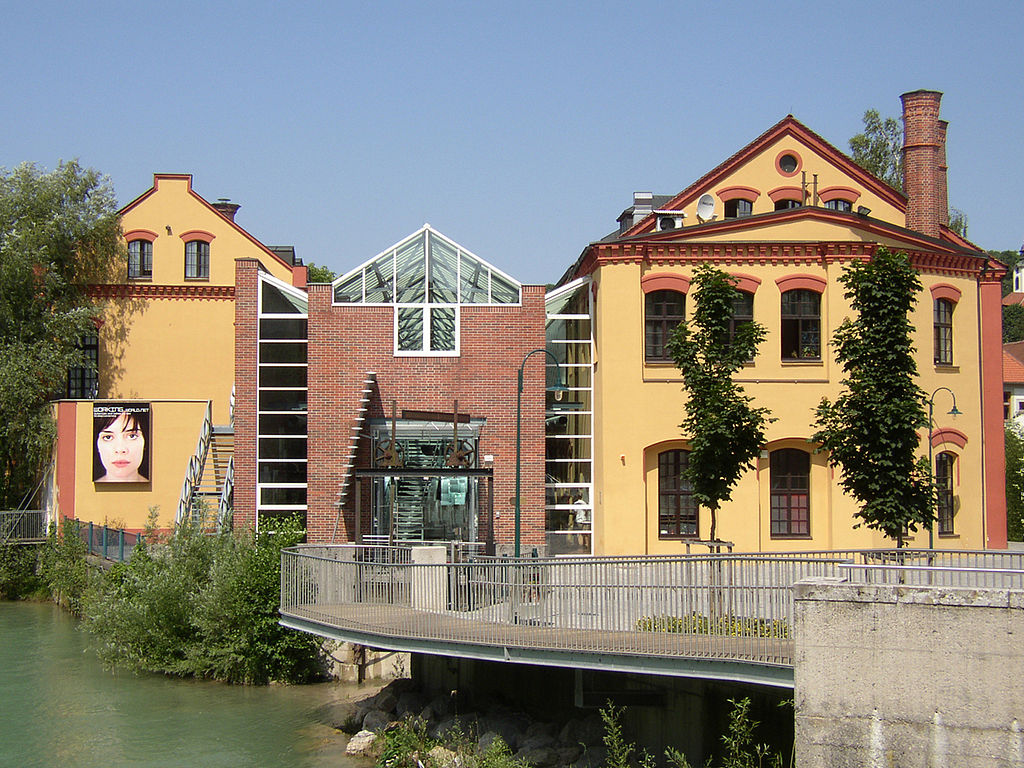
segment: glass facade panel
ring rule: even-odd
[[[430,236],[430,253],[428,261],[429,273],[428,285],[429,289],[429,302],[444,303],[456,303],[458,299],[457,293],[458,285],[457,280],[458,254],[455,248],[438,236]]]
[[[307,320],[303,318],[264,318],[259,321],[260,340],[279,340],[283,339],[306,340],[307,336]]]
[[[307,346],[305,342],[261,342],[259,346],[259,363],[307,363]]]
[[[291,412],[307,410],[307,389],[296,389],[294,390],[264,390],[259,393],[259,410],[264,412],[269,411],[286,411]]]
[[[452,351],[456,349],[456,309],[452,307],[430,307],[430,351]]]
[[[463,252],[461,256],[461,302],[465,304],[481,303],[488,303],[489,297],[489,275],[490,271],[487,266]]]
[[[304,487],[265,487],[261,488],[260,499],[260,504],[264,505],[288,506],[297,505],[305,506],[306,502],[306,488]]]
[[[262,484],[303,483],[307,482],[307,462],[270,462],[260,461],[258,469],[258,482]]]
[[[305,459],[307,455],[307,440],[303,437],[295,438],[259,438],[258,443],[259,459]]]
[[[307,368],[303,366],[261,366],[259,372],[259,387],[305,388],[307,384]]]
[[[261,301],[261,314],[307,314],[307,302],[301,298],[286,292],[264,280],[262,284]]]
[[[491,303],[498,304],[514,304],[519,302],[520,298],[520,290],[519,285],[491,271]]]
[[[397,283],[397,294],[396,301],[400,303],[422,303],[426,301],[426,295],[425,232],[419,236],[399,247],[395,252],[395,264]]]
[[[423,351],[423,316],[426,309],[419,307],[401,307],[396,309],[397,331],[397,345],[399,351]]]
[[[259,435],[291,435],[300,436],[306,434],[306,414],[261,414],[258,418]]]
[[[348,278],[334,287],[334,303],[359,303],[363,301],[363,271],[361,270]]]
[[[394,299],[394,252],[389,252],[373,261],[365,267],[365,303],[392,303]]]

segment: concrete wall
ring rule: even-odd
[[[883,766],[894,768],[930,768],[964,766],[1024,766],[1024,699],[1019,691],[1024,675],[1024,590],[855,585],[822,578],[802,581],[795,588],[795,672],[796,758],[800,768],[842,768],[846,766]]]

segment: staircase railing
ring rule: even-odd
[[[179,524],[190,516],[193,504],[193,493],[202,476],[213,430],[212,419],[212,402],[208,401],[194,456],[190,457],[183,484],[176,514],[175,523]]]
[[[233,504],[233,455],[229,460],[225,474],[218,506],[218,530],[222,531],[230,527],[232,522]]]

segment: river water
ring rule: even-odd
[[[297,766],[301,768],[348,768],[366,764],[343,756],[344,737],[317,721],[317,709],[330,702],[367,696],[373,690],[345,684],[251,687],[173,679],[106,670],[88,648],[88,636],[77,629],[75,620],[51,604],[0,602],[0,766],[53,768],[189,766],[239,768],[250,766]]]

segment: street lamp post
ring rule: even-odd
[[[555,399],[560,401],[562,393],[568,388],[561,381],[561,373],[558,367],[558,360],[551,351],[545,348],[538,348],[527,353],[523,359],[518,371],[517,386],[516,433],[516,464],[515,487],[514,548],[514,557],[519,558],[521,554],[521,455],[521,403],[524,386],[524,369],[527,362],[534,354],[544,353],[553,361],[559,374],[559,384],[551,389],[555,392]]]
[[[934,423],[933,419],[934,407],[934,399],[939,392],[944,390],[949,393],[952,399],[952,407],[948,415],[956,416],[962,413],[957,408],[955,394],[949,387],[941,386],[934,390],[928,400],[928,418],[929,422],[928,445],[929,475],[932,497],[934,503],[935,486],[935,476],[933,460],[933,443]],[[934,549],[934,535],[936,510],[933,502],[932,507],[932,515],[929,525],[929,549]]]

